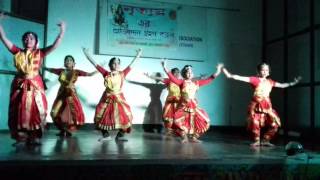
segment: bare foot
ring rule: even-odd
[[[120,141],[125,142],[129,140],[127,139],[126,138],[122,136],[123,137],[118,137],[118,135],[115,139],[116,141]]]
[[[264,146],[270,147],[274,147],[275,145],[271,143],[269,142],[271,141],[265,141],[267,140],[263,141],[262,141],[261,145]]]
[[[260,146],[260,141],[255,141],[255,142],[250,144],[251,147],[255,147]]]
[[[196,143],[201,143],[201,141],[195,137],[192,137],[191,142]]]
[[[186,143],[188,142],[188,137],[186,136],[185,135],[181,141],[181,143],[185,144]]]
[[[111,137],[109,136],[105,136],[107,137],[102,137],[98,139],[99,142],[108,141],[112,140],[111,139]]]

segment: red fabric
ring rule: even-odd
[[[78,70],[76,69],[78,76],[89,76],[90,74],[90,73],[80,70]]]
[[[178,127],[173,123],[174,121],[174,116],[178,105],[180,101],[180,96],[171,95],[170,94],[170,88],[173,86],[177,86],[167,78],[165,78],[164,80],[163,78],[163,83],[166,85],[169,92],[169,93],[166,99],[165,104],[163,108],[163,113],[162,117],[164,122],[164,127],[167,129],[168,133],[180,135],[178,133]],[[180,87],[179,90],[180,92]],[[178,94],[180,95],[180,93]]]
[[[54,107],[60,99],[63,103],[61,107],[57,116],[52,119],[57,123],[59,127],[63,127],[65,124],[70,131],[70,129],[74,130],[79,126],[84,124],[85,117],[81,103],[78,97],[77,96],[76,92],[73,92],[67,96],[63,97],[63,91],[62,94],[56,98],[53,104],[53,108]]]
[[[129,132],[130,130],[132,118],[131,110],[129,105],[127,104],[125,99],[122,93],[117,95],[110,94],[106,93],[104,93],[98,104],[96,108],[95,123],[98,129],[111,130],[117,129],[121,129],[126,132]],[[119,122],[115,122],[115,118],[117,115],[119,118]],[[100,112],[103,112],[101,117],[97,117]],[[128,110],[129,114],[127,114],[124,108]],[[118,109],[116,112],[115,107],[115,105]]]
[[[170,82],[171,82],[169,78],[165,78],[164,80],[163,78],[163,83],[167,86],[169,86]]]
[[[109,71],[105,70],[102,66],[98,65],[97,64],[96,68],[104,77],[109,75],[111,73]],[[125,77],[131,70],[131,69],[129,66],[122,71],[124,74]]]
[[[60,68],[50,68],[49,72],[50,71],[52,73],[57,74],[55,75],[60,75],[62,71],[63,73],[64,69]]]
[[[103,130],[109,130],[120,129],[125,132],[129,133],[131,129],[132,119],[132,115],[130,107],[127,102],[122,92],[117,92],[113,94],[115,92],[108,92],[111,90],[107,88],[106,89],[101,98],[96,108],[95,117],[95,123],[97,128]],[[120,88],[122,86],[124,81],[125,76],[132,70],[129,66],[123,70],[119,72],[120,77],[122,75]],[[98,65],[97,70],[103,75],[105,79],[109,76],[110,72],[106,71],[105,69]],[[115,121],[117,119],[120,121]]]
[[[180,131],[178,134],[183,136],[187,134],[192,135],[196,137],[198,137],[204,133],[208,130],[210,125],[209,118],[208,114],[202,109],[198,107],[198,104],[196,99],[186,99],[182,94],[181,99],[181,100],[178,106],[174,115],[174,119],[173,123],[175,127],[177,127]],[[168,72],[166,73],[168,74],[170,81],[180,86],[182,92],[184,88],[187,88],[187,83],[185,83],[185,80],[177,79],[172,73]],[[194,85],[201,86],[206,85],[213,81],[215,79],[214,75],[212,75],[206,79],[193,81]]]
[[[97,64],[96,68],[103,76],[104,77],[108,75],[109,75],[110,72],[104,69],[102,66],[98,65]]]
[[[125,78],[127,75],[131,70],[131,68],[129,66],[123,70],[124,76]]]
[[[214,75],[209,76],[207,79],[204,79],[193,81],[200,86],[206,85],[210,83],[215,79]],[[180,86],[183,84],[184,80],[179,79],[175,77],[172,73],[168,72],[167,74],[169,77],[170,81],[171,81],[176,84]]]
[[[280,119],[277,113],[273,108],[272,110],[272,105],[271,101],[269,97],[264,97],[254,96],[248,108],[248,130],[251,131],[253,138],[255,141],[260,140],[261,133],[261,129],[263,128],[267,128],[266,132],[262,135],[264,140],[269,140],[273,138],[278,130],[278,129],[280,125]],[[257,77],[252,76],[251,78],[250,76],[250,83],[254,89],[259,87],[261,80]],[[269,82],[272,87],[275,85],[275,81],[268,79]]]
[[[40,117],[39,111],[34,99],[36,94],[36,89],[42,92],[41,94],[41,98],[45,113],[47,110],[47,101],[44,92],[43,84],[41,76],[37,76],[32,79],[26,79],[17,75],[12,82],[11,89],[10,99],[9,112],[9,122],[8,122],[12,137],[18,140],[20,138],[18,132],[21,131],[33,131],[41,129],[42,121]],[[31,92],[31,103],[30,110],[26,110],[27,97],[27,93]],[[27,129],[24,124],[28,122]],[[30,114],[27,119],[26,113]]]
[[[202,86],[206,85],[210,83],[215,79],[214,75],[212,75],[206,79],[197,80],[197,84],[200,86]]]
[[[250,76],[252,77],[249,77],[249,81],[250,83],[253,87],[254,88],[258,86],[260,82],[260,81],[259,77],[254,76]],[[273,88],[275,84],[275,81],[271,79],[267,79],[269,80],[269,83],[270,81]]]
[[[11,53],[14,54],[18,53],[19,52],[23,50],[19,48],[14,45],[13,45],[11,49],[10,50]]]
[[[34,70],[37,71],[38,71],[42,65],[43,59],[45,57],[45,53],[44,49],[36,49],[32,51],[35,53],[38,53],[39,51],[40,55],[40,61],[34,61],[33,63],[38,65],[38,67],[36,66],[34,67],[39,68]],[[21,51],[23,51],[23,49],[19,48],[15,45],[14,44],[10,50],[10,52],[14,55]]]
[[[251,131],[253,140],[258,141],[256,140],[260,140],[261,133],[261,129],[265,127],[267,128],[266,132],[263,135],[263,139],[265,140],[269,140],[273,138],[276,134],[278,130],[279,127],[270,117],[263,113],[254,113],[251,117],[249,121],[248,128],[249,131]],[[274,113],[276,113],[275,111]]]
[[[19,132],[24,131],[30,132],[31,134],[35,134],[35,136],[40,138],[42,134],[41,128],[44,122],[47,110],[47,102],[46,97],[44,91],[44,87],[43,82],[41,76],[37,75],[29,79],[25,78],[23,74],[20,74],[15,76],[12,82],[11,87],[10,99],[9,110],[9,118],[8,123],[12,138],[19,140],[22,138]],[[42,64],[44,53],[42,49],[37,49],[32,52],[40,54],[40,59],[33,62],[39,66],[34,66],[33,72],[38,72]],[[13,46],[10,50],[11,54],[16,54],[24,50],[13,45]],[[41,111],[45,113],[40,115],[39,107],[35,100],[37,93],[40,97],[40,103],[43,109]],[[30,94],[29,96],[26,94]]]
[[[260,79],[258,77],[252,76],[250,78],[249,76],[250,84],[254,87],[258,86],[259,82],[260,84]]]
[[[168,128],[172,129],[173,122],[174,120],[174,116],[180,99],[179,97],[171,96],[166,98],[165,104],[163,108],[163,118],[165,127]]]
[[[48,70],[52,73],[57,74],[55,75],[59,75],[64,71],[66,70],[62,68],[51,68]],[[77,76],[89,76],[90,73],[80,70],[76,69],[72,70],[75,71],[76,71]]]
[[[69,87],[67,86],[62,82],[56,98],[53,104],[51,116],[58,128],[61,129],[66,125],[69,130],[74,130],[79,126],[84,124],[84,123],[85,118],[82,106],[75,89],[74,86]],[[79,75],[86,76],[90,75],[87,72],[75,69],[72,73],[72,77],[69,78],[72,79],[71,85],[75,83]],[[66,69],[52,69],[54,70],[50,72],[53,72],[61,77]],[[62,102],[62,105],[59,109],[55,106],[59,103],[57,102]]]
[[[184,102],[180,104],[175,113],[175,119],[174,123],[176,127],[178,127],[182,132],[179,134],[183,135],[187,134],[196,136],[197,137],[201,136],[204,133],[208,130],[210,125],[209,118],[208,114],[202,109],[199,108],[196,102],[197,101],[190,101]]]
[[[180,86],[183,84],[184,80],[179,79],[175,77],[172,73],[168,72],[167,74],[170,80],[171,81],[176,84]]]
[[[198,107],[198,104],[196,99],[191,99],[187,98],[187,100],[182,93],[181,100],[181,101],[175,113],[174,120],[175,118],[174,123],[182,132],[179,134],[183,135],[187,134],[192,135],[196,137],[200,136],[208,130],[210,125],[209,118],[208,114],[202,109]],[[188,83],[184,83],[181,87],[181,91],[183,91],[188,88]],[[197,85],[197,81],[193,83]]]

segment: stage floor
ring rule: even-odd
[[[202,173],[204,168],[207,175],[215,169],[224,168],[226,172],[231,170],[239,172],[239,168],[248,172],[252,170],[252,167],[263,167],[268,169],[281,167],[281,170],[290,170],[294,173],[298,170],[304,172],[312,169],[313,174],[312,177],[320,177],[320,159],[319,148],[313,145],[312,149],[305,148],[306,153],[290,156],[286,155],[284,141],[278,140],[275,147],[264,147],[252,148],[248,145],[251,143],[245,134],[239,135],[235,133],[231,134],[220,132],[216,132],[212,129],[201,138],[202,143],[191,143],[181,144],[178,138],[167,139],[160,133],[146,133],[140,128],[135,128],[131,134],[127,135],[128,142],[115,142],[114,137],[116,132],[111,132],[112,138],[110,141],[99,142],[100,135],[98,131],[92,130],[81,130],[75,133],[69,138],[60,138],[56,136],[57,130],[50,130],[46,132],[42,140],[42,145],[38,147],[12,146],[14,141],[10,139],[8,132],[0,132],[0,171],[9,171],[11,177],[16,166],[49,166],[54,164],[56,166],[105,166],[126,166],[130,169],[133,166],[140,166],[141,173],[149,173],[148,168],[152,167],[157,168],[165,166],[173,168],[193,166],[194,167],[199,166]],[[287,173],[281,172],[283,176],[287,176]],[[159,179],[167,179],[166,176]]]

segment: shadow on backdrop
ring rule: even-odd
[[[142,86],[150,90],[150,102],[146,109],[142,126],[144,132],[148,132],[155,133],[153,132],[161,133],[163,128],[162,111],[162,103],[160,99],[161,94],[164,88],[165,90],[166,86],[159,81],[157,79],[155,83],[145,83],[133,81],[128,80],[128,82],[134,84]],[[157,72],[156,75],[157,76],[161,77],[161,73]]]

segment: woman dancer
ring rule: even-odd
[[[164,78],[162,77],[149,75],[148,73],[145,73],[146,76],[152,79],[163,82],[167,87],[168,93],[167,98],[166,96],[165,104],[163,108],[163,113],[162,117],[164,122],[164,126],[166,129],[166,136],[169,137],[176,134],[177,126],[176,128],[173,122],[174,120],[174,114],[176,110],[178,104],[180,100],[180,87],[174,83],[168,78]],[[172,68],[170,73],[178,79],[180,79],[180,72],[178,68]]]
[[[11,88],[9,110],[9,118],[8,123],[11,135],[12,138],[16,140],[15,146],[21,142],[26,142],[27,145],[40,145],[40,139],[42,136],[42,128],[45,122],[47,111],[47,102],[44,90],[43,78],[38,74],[43,62],[43,58],[59,46],[64,35],[66,24],[62,22],[58,24],[60,31],[53,44],[42,49],[38,48],[38,37],[36,33],[29,31],[23,34],[22,38],[23,48],[19,48],[10,41],[6,36],[1,23],[0,26],[0,38],[9,51],[14,55],[14,64],[18,73],[12,81]]]
[[[223,65],[218,63],[217,67],[217,71],[206,79],[194,80],[193,77],[192,65],[187,65],[183,67],[181,74],[184,80],[178,79],[174,76],[167,70],[165,61],[163,61],[162,65],[165,71],[168,75],[170,80],[174,83],[178,85],[180,88],[181,95],[181,99],[176,111],[174,115],[174,124],[179,130],[179,134],[182,138],[182,143],[186,143],[190,137],[190,142],[201,142],[197,139],[208,130],[210,125],[210,121],[209,117],[205,111],[199,107],[196,97],[196,93],[200,87],[208,84],[214,80],[221,72]]]
[[[59,68],[60,69],[50,68],[46,68],[44,69],[59,76],[60,87],[56,98],[53,104],[52,109],[50,114],[55,125],[60,131],[56,136],[64,137],[68,137],[72,136],[71,131],[76,130],[80,126],[84,124],[85,118],[82,107],[75,88],[75,83],[79,76],[91,76],[97,72],[88,73],[80,70],[74,69],[75,64],[75,60],[71,55],[67,55],[64,59],[64,63],[65,69]]]
[[[273,87],[281,88],[285,88],[290,87],[296,85],[300,81],[301,77],[295,78],[293,82],[287,83],[280,83],[273,80],[269,78],[270,72],[270,67],[267,63],[262,63],[257,66],[258,75],[249,77],[241,76],[229,73],[227,69],[223,68],[223,72],[226,76],[228,78],[249,83],[253,86],[254,92],[251,102],[248,108],[248,130],[252,133],[254,141],[250,146],[275,146],[269,142],[275,135],[281,125],[280,119],[276,111],[273,109],[270,97],[269,96],[271,91]],[[262,141],[260,140],[261,134],[261,128],[267,127],[267,131],[262,135]]]
[[[130,107],[127,102],[122,92],[122,87],[126,76],[130,71],[134,62],[140,58],[142,51],[141,49],[138,50],[136,56],[130,64],[123,71],[119,70],[120,66],[120,59],[114,57],[110,59],[109,64],[110,71],[106,70],[95,62],[88,53],[88,49],[83,48],[83,51],[88,60],[89,60],[104,77],[104,84],[106,88],[96,108],[94,120],[97,129],[101,131],[103,137],[98,140],[109,140],[110,138],[108,130],[119,130],[116,136],[115,140],[126,141],[128,140],[124,138],[124,133],[128,133],[131,131],[132,119],[132,115]]]

